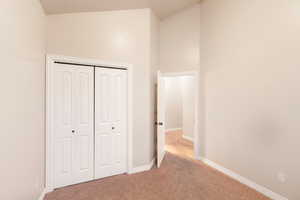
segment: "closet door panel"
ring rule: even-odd
[[[95,133],[95,178],[101,178],[105,177],[110,176],[110,173],[112,165],[112,158],[113,152],[112,146],[113,140],[111,118],[111,95],[110,74],[102,70],[96,69],[95,74],[95,128],[96,126]]]
[[[94,136],[93,132],[94,122],[93,116],[94,116],[93,108],[94,102],[94,95],[93,68],[61,64],[54,64],[54,75],[53,82],[54,88],[53,90],[54,94],[53,98],[54,106],[54,144],[54,187],[56,188],[74,184],[91,180],[93,179],[94,161],[93,163],[94,149]]]
[[[75,140],[76,146],[73,169],[74,171],[74,181],[75,183],[87,181],[94,179],[93,178],[94,161],[93,163],[94,155],[94,116],[94,68],[89,67],[76,66],[76,84],[75,93],[76,97],[74,101],[76,102],[76,112],[75,119],[76,123],[75,132]]]
[[[113,142],[113,138],[111,132],[111,128],[109,125],[109,131],[105,131],[105,126],[101,126],[103,129],[103,131],[97,131],[95,137],[96,137],[95,144],[96,145],[95,150],[95,178],[101,178],[105,177],[110,176],[110,172],[112,163],[112,151],[111,147]]]
[[[72,130],[74,122],[74,109],[75,107],[73,99],[74,92],[75,72],[72,68],[62,65],[54,65],[54,98],[53,96],[54,103],[54,141],[55,145],[54,154],[54,160],[55,186],[60,187],[68,185],[72,183],[73,177],[73,171],[72,169],[74,152],[74,142],[73,144],[74,137],[72,133]]]
[[[114,150],[113,164],[114,166],[112,170],[112,175],[120,174],[125,172],[127,168],[127,136],[126,138],[127,129],[126,125],[127,123],[126,119],[127,119],[126,113],[127,101],[127,88],[126,71],[114,71],[112,78],[112,87],[114,92],[113,95],[113,104],[112,117],[112,123],[114,128],[113,130],[114,142],[113,146]]]
[[[95,119],[96,127],[95,134],[96,140],[95,145],[95,178],[101,178],[126,172],[126,147],[127,142],[126,137],[126,128],[124,124],[126,124],[126,105],[127,99],[125,95],[126,91],[126,72],[120,70],[108,69],[102,69],[96,68],[95,77],[95,98]]]

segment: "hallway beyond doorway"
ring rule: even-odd
[[[194,147],[193,142],[183,138],[183,134],[182,130],[178,130],[176,131],[172,131],[166,132],[166,151],[167,151],[178,156],[190,159],[194,159],[195,158],[194,153]]]

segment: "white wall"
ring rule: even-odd
[[[0,82],[1,99],[0,108],[1,133],[0,144],[0,156],[1,160],[0,171],[0,199],[7,200],[34,200],[38,198],[44,187],[44,122],[45,68],[45,18],[44,13],[38,0],[2,0],[0,10],[0,22],[1,26],[0,39],[0,55],[1,59]]]
[[[182,129],[184,136],[193,140],[194,136],[195,114],[195,80],[193,76],[175,76],[173,77],[164,77],[165,83],[165,99],[166,103],[165,112],[165,124],[166,130],[174,129],[178,128]]]
[[[124,62],[133,64],[134,68],[133,77],[133,165],[136,166],[147,164],[153,159],[153,111],[152,104],[153,95],[151,89],[151,75],[152,70],[151,65],[152,58],[151,51],[151,13],[150,9],[140,9],[136,10],[116,11],[100,12],[82,13],[47,16],[47,53],[87,58],[93,58],[117,62]]]
[[[200,3],[195,5],[173,15],[161,21],[160,26],[160,52],[159,56],[160,64],[160,70],[163,72],[171,72],[194,71],[200,71]],[[203,118],[204,110],[203,101],[199,101],[199,109],[198,111],[201,121],[199,122],[200,132],[203,136]],[[199,147],[195,149],[201,149],[203,153],[205,146],[204,142],[204,138],[202,135],[199,142]],[[200,100],[203,100],[202,96],[203,94],[203,83],[194,83],[200,85],[199,89],[199,93],[201,97]],[[202,73],[200,72],[200,81],[202,81]]]
[[[253,0],[249,1],[237,0],[220,1],[216,0],[204,0],[201,4],[201,66],[205,73],[205,156],[209,159],[250,179],[264,186],[293,200],[300,199],[300,161],[299,157],[300,125],[299,121],[300,111],[300,96],[299,87],[300,61],[299,57],[300,47],[300,2],[295,0],[288,1],[276,0]],[[281,171],[287,178],[285,183],[278,182],[277,175]]]
[[[182,107],[182,127],[183,135],[188,138],[190,139],[194,139],[195,116],[195,93],[196,95],[195,88],[195,80],[194,76],[182,76],[184,77],[180,77],[181,81]]]
[[[150,86],[150,94],[151,98],[150,109],[150,117],[152,124],[152,129],[150,130],[153,134],[150,138],[152,146],[151,147],[150,156],[155,157],[156,145],[156,134],[157,132],[156,127],[154,122],[156,121],[157,115],[156,117],[157,104],[156,93],[157,93],[156,89],[157,79],[157,72],[159,68],[159,39],[160,25],[160,21],[156,14],[152,11],[151,10],[151,14],[150,18],[151,22],[150,30],[151,36],[150,34],[151,40],[150,44],[151,46],[151,61]]]
[[[166,77],[164,78],[165,82],[165,126],[166,130],[171,129],[182,128],[182,121],[183,123],[182,112],[183,107],[182,100],[182,89],[181,78],[179,77]]]
[[[161,21],[160,28],[160,70],[167,72],[180,71],[195,70],[199,69],[200,60],[199,52],[200,30],[200,5],[198,4],[194,6],[186,9],[176,14]]]

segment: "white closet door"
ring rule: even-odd
[[[95,178],[100,178],[125,173],[127,168],[127,136],[127,126],[126,128],[127,120],[126,114],[127,112],[127,76],[126,71],[122,70],[96,68],[95,71]]]
[[[55,188],[87,181],[91,180],[93,177],[93,158],[94,152],[93,124],[93,107],[94,103],[93,78],[93,68],[59,64],[55,64],[53,73],[54,97],[53,95],[54,109],[54,141],[55,145],[54,154],[54,186]]]
[[[74,182],[76,183],[88,181],[93,179],[94,173],[94,69],[90,67],[77,67],[77,76],[75,93],[76,97],[75,100],[76,104],[75,125],[76,123],[75,132],[75,143],[74,154],[75,152],[74,161]]]

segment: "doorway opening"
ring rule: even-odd
[[[198,135],[198,72],[180,72],[178,73],[158,73],[158,119],[159,125],[157,134],[158,144],[158,167],[162,162],[166,151],[167,152],[188,159],[197,159],[199,154]]]
[[[166,100],[165,109],[165,133],[166,139],[165,145],[166,151],[176,155],[188,158],[195,159],[194,148],[194,136],[195,110],[195,88],[195,77],[191,75],[185,75],[181,76],[164,76],[165,84],[165,102]]]

